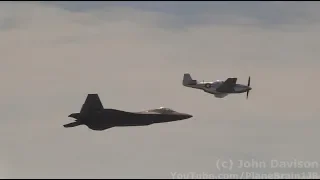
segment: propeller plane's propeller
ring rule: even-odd
[[[248,82],[248,87],[251,88],[250,85],[250,83],[251,79],[249,75]],[[248,89],[247,92],[247,96],[246,96],[248,100],[249,92],[251,89]]]

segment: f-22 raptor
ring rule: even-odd
[[[191,75],[189,73],[185,73],[183,76],[183,80],[182,82],[183,86],[191,88],[199,89],[204,91],[207,93],[212,94],[217,98],[223,98],[230,94],[248,93],[247,94],[247,98],[248,100],[249,93],[252,89],[250,86],[250,77],[249,75],[248,83],[247,85],[241,84],[237,84],[237,78],[234,77],[230,78],[226,78],[228,79],[224,81],[220,80],[217,80],[213,82],[212,81],[208,82],[200,82],[196,80],[192,79]]]
[[[71,123],[63,125],[65,128],[76,127],[74,126],[84,125],[88,127],[89,129],[99,131],[105,130],[113,127],[126,126],[144,126],[153,124],[158,123],[163,123],[182,120],[191,118],[193,116],[189,114],[177,112],[171,109],[162,107],[145,111],[139,112],[128,112],[120,110],[114,109],[104,109],[99,97],[98,94],[88,94],[86,99],[79,113],[73,113],[68,116],[73,118],[76,120]]]

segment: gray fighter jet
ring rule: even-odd
[[[114,109],[104,109],[99,97],[98,94],[88,94],[86,99],[81,109],[80,113],[73,113],[68,116],[74,118],[75,121],[71,123],[63,125],[65,128],[76,127],[74,126],[84,125],[93,130],[102,131],[113,127],[126,126],[143,126],[150,125],[156,123],[163,123],[182,120],[191,118],[193,116],[189,114],[177,112],[171,109],[162,107],[145,111],[139,112],[128,112],[120,110]]]
[[[247,85],[239,84],[237,84],[237,78],[229,78],[225,81],[217,80],[213,82],[208,82],[202,81],[204,82],[198,82],[197,80],[193,80],[190,74],[189,73],[185,73],[183,77],[183,83],[182,81],[183,86],[191,88],[199,89],[204,91],[207,93],[213,94],[216,98],[223,98],[230,94],[248,93],[247,94],[247,98],[248,100],[249,91],[253,89],[250,86],[250,77],[249,75],[248,83]]]

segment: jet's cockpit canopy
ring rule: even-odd
[[[175,111],[169,108],[162,107],[155,109],[147,111],[150,112],[165,113],[175,113]]]
[[[157,110],[159,110],[165,112],[175,112],[175,111],[169,108],[161,107]]]

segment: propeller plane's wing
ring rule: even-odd
[[[229,78],[221,84],[216,90],[220,92],[224,92],[229,93],[227,92],[232,92],[235,85],[236,85],[237,79],[238,78]]]

